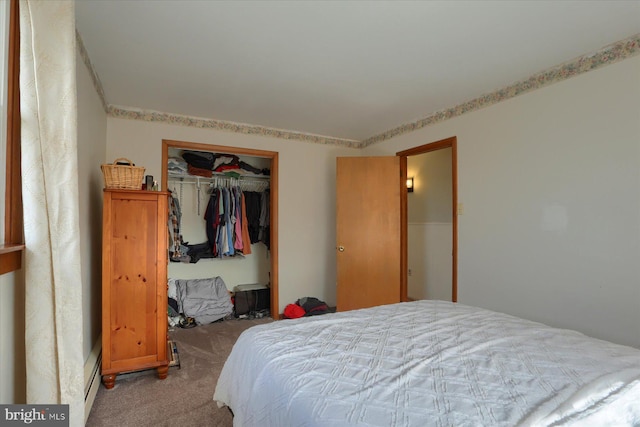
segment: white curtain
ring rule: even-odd
[[[26,252],[25,257],[27,404],[70,404],[70,426],[84,425],[84,379],[82,339],[83,330],[79,237],[78,177],[77,168],[77,128],[75,42],[75,21],[74,2],[68,1],[20,0],[20,86],[22,125],[22,179]]]

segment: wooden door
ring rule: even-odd
[[[337,161],[336,181],[337,185],[337,241],[336,253],[337,259],[337,311],[343,311],[399,302],[400,298],[401,268],[401,209],[400,194],[402,188],[399,157],[339,157]]]

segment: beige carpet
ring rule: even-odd
[[[197,427],[232,426],[232,417],[227,408],[218,408],[212,398],[217,380],[224,363],[234,343],[241,332],[252,326],[273,321],[269,318],[250,320],[231,320],[185,329],[176,328],[169,333],[170,337],[177,345],[181,367],[170,367],[167,379],[158,381],[154,370],[118,375],[114,389],[107,390],[101,385],[86,425],[90,427],[113,426],[180,426]]]

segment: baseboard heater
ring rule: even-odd
[[[102,340],[100,336],[94,346],[84,367],[85,388],[84,389],[84,409],[85,413],[84,420],[86,425],[89,415],[100,385],[101,359],[101,352],[102,348],[101,344]]]

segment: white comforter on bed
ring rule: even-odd
[[[590,338],[577,332],[553,328],[500,313],[442,301],[416,301],[307,318],[280,321],[250,328],[240,336],[222,370],[214,395],[219,405],[228,405],[234,412],[234,426],[501,426],[602,425],[627,426],[640,425],[640,350]]]

